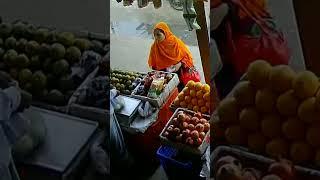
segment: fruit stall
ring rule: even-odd
[[[282,65],[272,66],[264,60],[257,60],[248,67],[246,74],[227,97],[223,99],[212,117],[211,131],[212,139],[211,155],[206,155],[210,161],[211,178],[218,179],[274,179],[320,179],[319,162],[319,140],[319,136],[320,108],[319,79],[313,72],[305,70],[297,72],[287,65]]]
[[[32,134],[26,138],[22,137],[20,143],[13,148],[14,160],[21,179],[33,179],[37,177],[60,179],[70,179],[83,176],[81,171],[87,168],[86,164],[91,159],[89,152],[93,143],[103,143],[96,140],[106,126],[106,118],[109,114],[108,108],[109,104],[108,94],[109,84],[109,37],[88,32],[77,32],[41,26],[20,20],[12,22],[1,22],[0,27],[0,76],[3,83],[5,79],[10,81],[10,86],[18,89],[21,94],[21,102],[26,108],[18,114],[30,123],[30,131],[35,131],[42,136]],[[36,149],[27,149],[41,141]],[[65,149],[67,144],[70,149]],[[2,89],[5,84],[1,84]],[[27,139],[32,137],[36,139]]]

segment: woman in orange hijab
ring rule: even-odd
[[[171,31],[167,24],[163,22],[159,22],[154,28],[153,32],[155,40],[151,47],[148,63],[150,67],[154,70],[163,71],[175,72],[181,75],[181,69],[191,69],[195,70],[192,55],[190,51],[187,46],[183,42],[183,41],[176,37]]]

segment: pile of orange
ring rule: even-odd
[[[186,86],[179,94],[175,100],[173,104],[175,108],[181,107],[182,108],[186,108],[193,111],[202,113],[207,114],[210,112],[210,86],[207,84],[203,84],[199,82],[189,81]]]

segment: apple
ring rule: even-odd
[[[210,124],[209,123],[205,123],[204,126],[204,131],[207,132],[210,130]]]
[[[173,127],[169,126],[167,129],[168,132],[172,132],[173,131]]]
[[[189,124],[187,122],[183,122],[182,127],[184,128],[182,129],[187,129]]]
[[[189,130],[192,131],[194,130],[195,126],[193,124],[189,124],[188,127]]]
[[[188,115],[186,115],[185,118],[185,122],[188,122],[189,124],[191,117]]]
[[[177,119],[178,118],[173,118],[172,123],[173,125],[177,126],[179,123]]]
[[[201,138],[199,138],[195,140],[194,143],[195,146],[200,146],[202,143],[203,142]]]
[[[193,117],[192,116],[191,121],[190,123],[196,125],[199,120],[197,117]]]
[[[199,134],[199,138],[201,138],[203,140],[205,137],[206,133],[204,132],[200,132]]]
[[[199,137],[199,132],[196,130],[195,130],[191,132],[191,137],[194,139],[198,139]]]
[[[185,137],[189,137],[190,135],[190,130],[188,129],[186,129],[182,131],[183,136]]]
[[[195,129],[199,132],[203,132],[204,130],[204,125],[202,124],[197,124],[195,127]]]
[[[206,119],[202,118],[200,120],[201,124],[204,124],[208,122]]]
[[[184,122],[185,120],[185,116],[182,112],[181,114],[178,114],[177,118],[180,123]]]
[[[176,135],[178,135],[180,133],[180,129],[176,127],[176,128],[173,129],[173,133]]]
[[[186,140],[186,144],[193,145],[194,143],[193,139],[190,137],[189,136]]]
[[[200,119],[202,118],[202,116],[201,112],[198,112],[194,114],[194,116]]]

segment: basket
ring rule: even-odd
[[[217,160],[221,157],[227,155],[231,155],[240,160],[244,167],[253,167],[259,170],[266,172],[270,164],[271,164],[276,161],[275,160],[259,155],[242,150],[238,148],[231,147],[225,146],[219,146],[211,153],[210,162],[211,175],[209,175],[213,178],[215,172],[213,163],[218,161]],[[299,178],[299,179],[303,179],[314,180],[320,179],[320,171],[312,170],[313,169],[304,168],[300,166],[295,166],[296,171]]]
[[[189,114],[193,114],[196,112],[180,108],[178,108],[168,122],[165,127],[162,131],[160,135],[160,139],[163,144],[171,146],[186,153],[191,154],[198,156],[202,156],[210,144],[210,129],[207,133],[202,143],[199,147],[192,147],[188,145],[182,143],[174,142],[163,136],[163,134],[166,130],[172,123],[173,117],[174,119],[177,115],[179,111],[183,111]],[[204,115],[203,115],[203,117],[207,119],[209,122],[210,116]]]
[[[156,107],[161,107],[167,100],[172,91],[177,87],[179,83],[179,79],[177,74],[173,73],[170,74],[173,74],[173,78],[170,80],[166,86],[163,91],[158,98],[155,99],[144,96],[138,95],[136,93],[138,88],[136,88],[133,92],[131,96],[135,98],[139,99],[143,101],[147,101],[152,105]],[[168,72],[163,72],[166,73]]]

